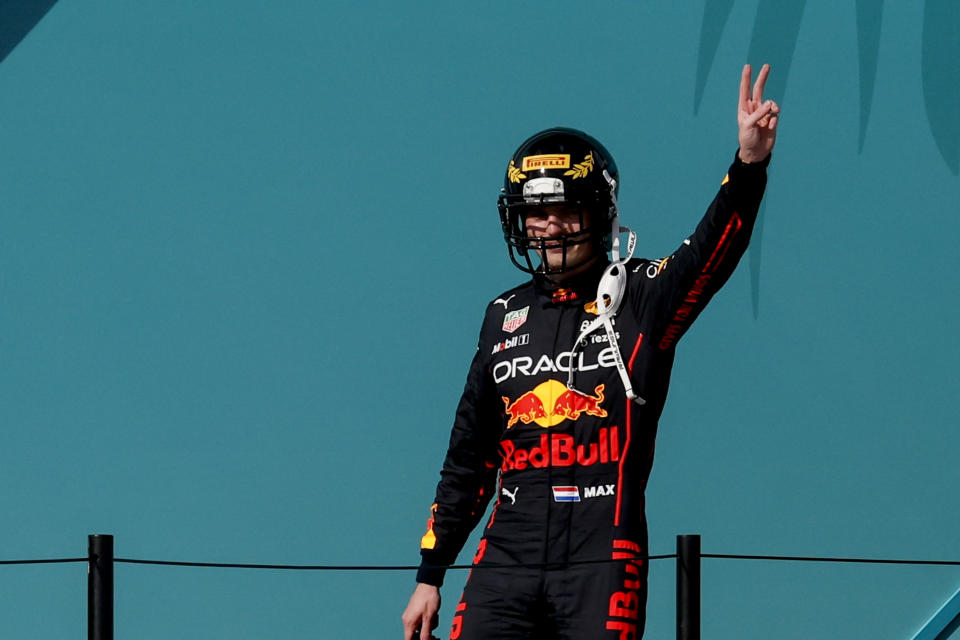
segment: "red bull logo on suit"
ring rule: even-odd
[[[511,428],[519,422],[525,424],[536,423],[543,428],[554,426],[567,419],[576,420],[583,414],[606,418],[608,412],[600,406],[604,399],[604,384],[595,386],[593,395],[581,393],[569,388],[563,383],[556,380],[548,380],[520,396],[512,402],[508,397],[502,397],[508,418],[507,429]]]
[[[596,441],[577,444],[573,436],[561,433],[541,433],[539,441],[536,445],[526,448],[517,447],[511,440],[502,440],[501,445],[501,472],[525,469],[529,467],[538,468],[582,466],[590,466],[598,464],[614,463],[620,461],[620,449],[619,426],[599,428]]]

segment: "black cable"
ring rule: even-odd
[[[119,563],[171,566],[256,569],[287,570],[342,571],[415,571],[419,569],[419,565],[292,565],[243,563],[224,563],[177,561],[148,560],[125,558],[114,558],[114,562]],[[549,563],[507,563],[485,564],[477,566],[471,564],[447,566],[447,569],[456,570],[462,569],[509,568],[558,568],[577,565],[599,564],[624,561],[620,559],[603,559],[601,560],[592,560]],[[664,554],[666,555],[640,556],[629,560],[655,560],[676,558],[676,554]]]
[[[720,554],[712,554],[702,553],[701,558],[735,559],[758,560],[788,561],[811,562],[842,563],[894,564],[909,565],[925,565],[960,566],[960,561],[916,560],[888,559],[850,558],[820,557],[790,556]]]
[[[81,562],[87,562],[89,558],[62,558],[60,559],[39,559],[17,560],[0,560],[0,565],[15,565],[38,564],[70,563]]]
[[[419,565],[297,565],[242,563],[224,563],[152,560],[124,558],[114,558],[114,562],[121,563],[151,565],[201,567],[285,570],[348,571],[416,571]],[[927,566],[960,566],[960,561],[825,557],[725,554],[702,553],[700,558],[835,563],[888,564]],[[570,566],[623,562],[622,558],[548,563],[500,563],[475,566],[471,564],[453,565],[446,568],[453,570],[496,568],[559,568]],[[19,560],[0,560],[0,565],[16,565],[73,563],[88,562],[89,558],[78,558],[31,559]],[[675,559],[677,554],[665,554],[661,555],[639,556],[630,560],[648,560]]]

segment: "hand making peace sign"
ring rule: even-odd
[[[763,91],[770,69],[769,64],[764,64],[758,75],[751,95],[750,91],[751,77],[751,67],[748,63],[742,69],[738,106],[738,136],[740,148],[739,154],[742,161],[748,163],[759,162],[766,158],[774,146],[780,110],[779,106],[772,100],[763,101]]]

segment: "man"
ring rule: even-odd
[[[616,202],[619,175],[612,157],[601,144],[583,132],[558,128],[539,133],[524,142],[509,162],[499,210],[511,260],[533,280],[499,296],[488,307],[457,414],[426,534],[421,541],[422,561],[417,586],[402,617],[405,640],[428,640],[436,622],[444,571],[452,563],[492,497],[497,496],[452,625],[451,640],[544,638],[629,640],[642,637],[645,617],[647,536],[643,496],[652,461],[656,428],[665,400],[677,341],[731,273],[745,250],[766,184],[766,167],[775,140],[779,106],[761,97],[770,66],[764,65],[752,90],[749,64],[742,71],[738,109],[739,149],[719,192],[694,233],[671,255],[660,260],[631,259],[635,238],[631,231],[625,258],[620,256],[620,231]]]

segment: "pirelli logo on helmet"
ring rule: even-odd
[[[566,169],[570,167],[570,154],[544,154],[542,155],[527,156],[523,158],[521,169],[523,171],[527,171],[539,169]]]

